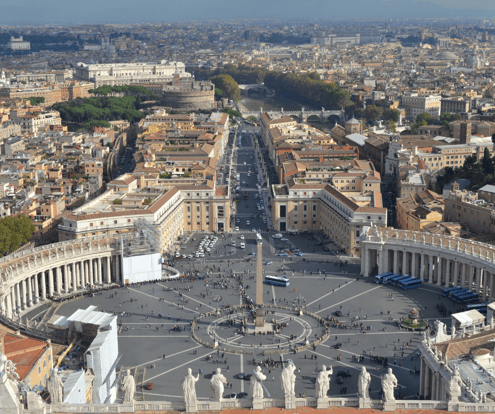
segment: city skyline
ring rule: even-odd
[[[280,19],[284,20],[301,19],[317,19],[321,20],[344,19],[395,19],[434,18],[490,18],[495,16],[495,3],[491,0],[475,0],[467,4],[460,0],[451,0],[447,2],[440,0],[416,0],[412,2],[404,0],[353,0],[343,3],[334,1],[312,0],[305,3],[305,7],[301,8],[299,3],[294,1],[279,2],[273,1],[268,3],[257,0],[253,0],[248,4],[235,6],[224,0],[218,0],[207,4],[198,0],[187,0],[178,4],[174,2],[160,2],[156,0],[145,0],[137,10],[134,3],[128,0],[119,1],[109,0],[102,3],[94,0],[88,0],[83,11],[72,1],[51,0],[47,3],[35,3],[30,0],[20,0],[3,6],[3,12],[0,18],[0,24],[7,25],[29,24],[34,25],[50,24],[105,23],[149,23],[177,21],[225,19]]]

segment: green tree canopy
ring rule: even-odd
[[[450,122],[452,122],[460,119],[460,117],[458,114],[446,113],[442,113],[440,116],[440,124],[446,127],[448,127]]]
[[[17,216],[7,217],[0,219],[0,254],[3,255],[10,253],[18,249],[21,245],[26,243],[35,231],[35,227],[32,222],[31,218],[24,215]]]
[[[382,117],[383,110],[382,108],[375,105],[368,105],[364,110],[364,116],[367,120],[374,121]]]
[[[223,96],[236,102],[240,99],[240,90],[238,85],[236,81],[229,75],[222,74],[213,77],[210,79],[213,84],[214,82],[215,88],[219,89],[223,92]]]
[[[400,113],[400,111],[396,109],[390,108],[388,108],[383,111],[383,119],[386,121],[392,121],[396,123],[399,121]]]

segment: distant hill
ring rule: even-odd
[[[83,2],[76,0],[47,0],[43,2],[28,0],[4,1],[0,15],[0,24],[7,24],[11,25],[25,23],[37,24],[54,23],[62,24],[119,22],[130,23],[187,20],[222,19],[323,19],[388,19],[446,17],[474,17],[491,18],[495,17],[495,10],[463,7],[443,7],[430,1],[410,0],[280,0],[251,0],[247,1],[215,0],[206,1],[202,0],[143,0],[137,4],[134,0],[87,0]]]

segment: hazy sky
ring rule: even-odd
[[[388,19],[438,17],[495,17],[495,0],[342,0],[251,0],[245,1],[233,0],[53,0],[4,0],[0,9],[0,24],[21,24],[26,23],[35,24],[56,23],[61,24],[82,22],[93,23],[174,21],[178,20],[259,18],[276,19],[319,19],[384,18]]]

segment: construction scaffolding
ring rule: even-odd
[[[141,256],[151,254],[160,253],[160,236],[155,226],[145,219],[139,219],[135,221],[135,232],[122,235],[121,240],[121,245],[122,257],[126,257]]]

